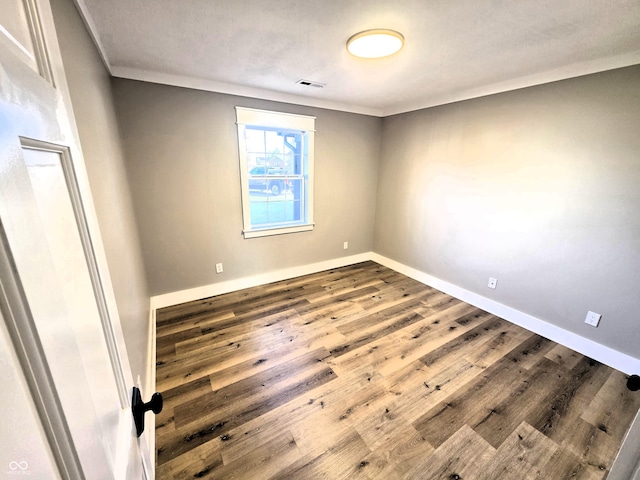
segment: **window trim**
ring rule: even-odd
[[[241,184],[243,226],[243,235],[245,239],[267,236],[308,231],[313,230],[315,225],[313,220],[314,194],[314,147],[315,121],[316,117],[296,114],[255,109],[236,106],[236,121],[238,137],[239,160]],[[289,226],[285,225],[269,226],[261,228],[252,228],[251,220],[248,165],[244,130],[245,126],[251,126],[303,131],[306,133],[308,148],[307,168],[305,173],[306,187],[306,222]]]

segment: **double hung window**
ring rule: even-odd
[[[236,107],[244,226],[243,233],[245,238],[313,230],[313,173],[315,117],[298,115]]]

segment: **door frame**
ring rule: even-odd
[[[624,439],[610,470],[607,480],[640,480],[640,409],[634,419]],[[640,395],[640,392],[635,393]]]

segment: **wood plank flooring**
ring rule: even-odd
[[[573,351],[372,262],[363,263],[163,309],[157,313],[157,390],[164,394],[165,408],[156,418],[157,472],[158,479],[229,478],[246,479],[518,479],[604,479],[640,403],[640,393],[627,391],[625,375]]]

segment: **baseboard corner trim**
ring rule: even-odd
[[[470,304],[569,348],[626,374],[632,374],[640,372],[640,360],[624,353],[618,351],[538,318],[438,278],[379,254],[373,253],[371,260]]]
[[[174,292],[158,295],[151,297],[151,308],[154,310],[231,292],[306,275],[367,261],[372,259],[373,251],[310,264],[287,268],[268,272],[260,274]]]

